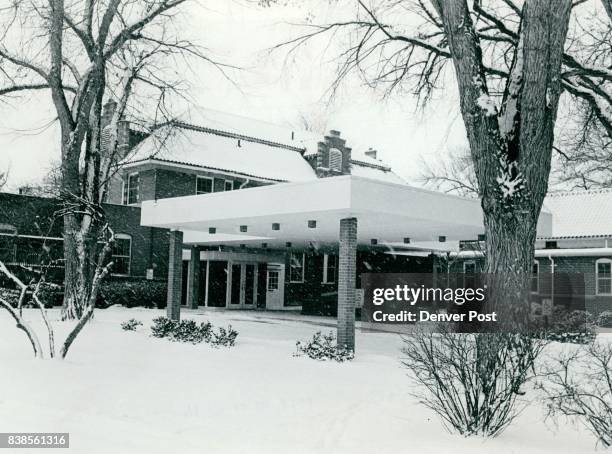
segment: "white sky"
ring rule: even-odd
[[[287,61],[285,51],[279,51],[271,56],[265,50],[279,42],[285,41],[296,29],[286,24],[303,22],[312,5],[329,5],[328,1],[308,0],[293,7],[260,8],[246,0],[202,0],[189,8],[181,19],[184,24],[185,33],[195,41],[213,51],[217,59],[245,68],[233,77],[238,88],[209,67],[199,64],[184,72],[196,104],[206,108],[229,112],[283,125],[299,127],[299,114],[327,119],[327,129],[338,129],[353,149],[363,150],[371,146],[379,150],[379,157],[391,165],[395,171],[415,185],[422,159],[431,160],[466,143],[464,128],[459,113],[454,84],[450,84],[430,105],[425,112],[416,111],[416,101],[406,94],[383,100],[382,93],[363,86],[357,79],[348,79],[331,105],[324,102],[326,92],[333,78],[335,66],[329,62],[331,54],[324,54],[322,42],[309,46]],[[49,92],[40,91],[30,99],[11,100],[10,104],[0,103],[0,169],[10,168],[9,190],[14,190],[21,185],[37,181],[47,172],[52,162],[59,160],[58,134]],[[327,7],[318,6],[314,22],[325,20]]]

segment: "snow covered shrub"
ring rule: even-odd
[[[234,346],[237,335],[238,337],[238,332],[231,327],[229,324],[227,329],[220,327],[218,328],[218,332],[213,332],[213,338],[209,341],[212,345],[216,346],[220,346],[229,347]]]
[[[152,320],[154,325],[151,328],[152,336],[160,338],[168,337],[172,333],[178,323],[174,321],[165,317],[158,317]]]
[[[598,442],[607,447],[612,446],[612,344],[605,341],[599,341],[585,346],[575,347],[572,351],[566,352],[554,358],[549,358],[549,362],[544,366],[543,378],[538,387],[545,392],[548,412],[547,416],[553,418],[561,416],[568,417],[584,425],[596,437]]]
[[[153,326],[151,327],[152,335],[159,338],[166,338],[172,341],[190,343],[195,344],[203,342],[208,343],[216,347],[221,346],[229,347],[234,346],[238,333],[229,325],[227,329],[220,327],[216,333],[210,322],[205,322],[198,324],[193,320],[183,320],[179,322],[173,321],[165,317],[153,318]]]
[[[121,328],[126,331],[135,331],[138,327],[143,325],[141,321],[140,321],[133,318],[127,321],[126,321],[121,324]]]
[[[541,350],[542,343],[527,336],[515,334],[492,334],[436,333],[418,332],[403,338],[404,342],[402,364],[409,370],[409,376],[416,387],[413,394],[423,404],[438,414],[449,431],[467,435],[496,436],[510,424],[524,405],[516,400],[523,394],[522,387],[531,377],[535,360]]]
[[[354,359],[354,353],[352,350],[337,346],[336,338],[332,331],[328,335],[324,335],[320,332],[316,332],[311,340],[304,343],[300,341],[296,342],[297,351],[293,356],[301,356],[305,355],[312,359],[321,360],[334,360],[340,362],[349,361]]]
[[[612,327],[612,311],[605,311],[601,313],[600,313],[597,319],[597,325],[601,327],[605,327],[609,328]]]

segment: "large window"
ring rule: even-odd
[[[130,275],[131,251],[131,238],[129,235],[117,234],[113,245],[112,256],[113,267],[112,268],[112,273],[118,275]]]
[[[476,278],[475,276],[477,271],[476,262],[474,261],[467,261],[463,263],[464,281],[464,288],[475,288],[476,284]]]
[[[532,268],[532,272],[530,280],[530,289],[531,293],[539,293],[539,263],[538,261],[534,261]]]
[[[139,173],[133,173],[128,175],[127,179],[124,183],[123,203],[126,205],[135,204],[139,202]]]
[[[295,283],[299,283],[304,282],[305,257],[304,253],[296,253],[292,252],[290,255],[290,282]]]
[[[599,295],[612,295],[612,259],[600,259],[596,261],[596,293]]]
[[[324,254],[323,265],[323,284],[331,284],[336,282],[337,276],[337,255],[332,255]]]
[[[342,152],[337,149],[333,148],[329,150],[329,168],[332,170],[338,171],[342,171]]]
[[[15,260],[15,242],[13,238],[14,237],[1,235],[0,238],[0,261],[7,263],[13,263]]]
[[[206,177],[198,176],[196,180],[196,195],[201,194],[212,193],[214,188],[213,184],[214,180],[212,178]]]

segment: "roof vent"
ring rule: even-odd
[[[373,159],[377,159],[377,151],[374,149],[370,147],[367,151],[364,152],[365,155]]]
[[[331,129],[329,132],[329,136],[338,137],[340,137],[341,134],[340,131]]]

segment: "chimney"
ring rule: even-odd
[[[369,157],[373,159],[377,159],[377,151],[370,147],[364,154]]]
[[[104,128],[109,125],[115,112],[117,105],[117,103],[111,100],[109,100],[104,104],[102,112],[101,124],[101,128]]]
[[[340,137],[341,134],[340,131],[331,129],[328,134],[328,135],[334,137]]]

